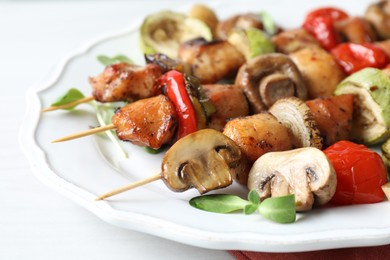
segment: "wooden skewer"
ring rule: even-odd
[[[52,106],[42,109],[41,112],[45,112],[68,108],[79,104],[84,103],[91,101],[95,99],[93,96],[89,96],[69,103],[62,105],[56,106]]]
[[[66,141],[75,139],[86,136],[105,131],[115,129],[115,126],[112,124],[104,126],[103,126],[90,129],[80,132],[69,135],[52,141],[52,143],[54,143]]]
[[[151,176],[142,180],[137,181],[126,185],[115,189],[100,196],[95,199],[97,201],[102,200],[109,197],[135,188],[152,182],[158,180],[162,178],[160,173],[155,175]]]

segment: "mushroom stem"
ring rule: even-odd
[[[144,179],[131,183],[115,189],[103,194],[95,199],[97,201],[102,200],[109,197],[116,195],[135,188],[155,181],[161,179],[161,173],[154,175]]]

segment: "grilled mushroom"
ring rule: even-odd
[[[161,175],[163,180],[168,187],[174,191],[183,191],[188,189],[194,187],[202,194],[212,190],[229,186],[232,182],[232,176],[236,171],[240,171],[243,164],[243,158],[239,147],[229,138],[216,130],[210,129],[204,129],[189,135],[176,142],[168,151],[163,158]]]
[[[271,152],[264,155],[257,160],[250,171],[248,181],[248,188],[256,190],[259,194],[261,199],[272,197],[284,196],[290,194],[295,194],[296,206],[297,211],[307,211],[312,209],[313,205],[323,205],[330,201],[336,190],[336,186],[337,180],[335,172],[330,162],[321,150],[311,147],[307,147],[288,151],[278,152]]]
[[[277,100],[284,97],[291,96],[296,96],[304,100],[307,98],[307,91],[302,79],[300,72],[292,60],[287,55],[276,53],[272,53],[259,56],[249,61],[240,68],[236,78],[235,85],[242,88],[250,104],[253,113],[258,113],[265,110]]]
[[[390,37],[390,1],[386,0],[385,1],[381,1],[370,5],[367,9],[365,13],[365,17],[374,27],[376,32],[380,38],[381,39],[389,39]]]
[[[277,118],[279,122],[280,122],[288,128],[290,129],[294,137],[293,143],[295,144],[295,147],[315,147],[321,149],[323,144],[322,139],[313,115],[309,107],[301,100],[295,97],[289,97],[277,101],[268,111]]]

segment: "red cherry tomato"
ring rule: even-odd
[[[360,70],[367,67],[384,68],[389,62],[389,58],[384,50],[370,43],[357,44],[353,43],[344,43],[339,45],[335,48],[331,50],[331,53],[337,62],[343,69],[347,74],[351,74]]]
[[[316,38],[323,48],[329,51],[340,43],[340,38],[334,27],[334,22],[342,20],[348,18],[348,15],[343,11],[339,9],[329,7],[313,10],[312,12],[308,13],[303,24],[303,28]]]
[[[338,21],[343,20],[349,17],[347,13],[340,9],[331,7],[324,7],[322,8],[316,9],[307,14],[306,19],[312,19],[318,17],[328,17],[332,19],[334,21]]]
[[[189,96],[185,88],[184,75],[177,71],[173,70],[168,72],[161,76],[158,80],[158,84],[165,87],[165,92],[170,101],[174,104],[175,109],[178,115],[178,129],[177,138],[179,139],[193,132],[197,131],[197,123],[195,111]]]
[[[324,150],[324,152],[330,160],[336,172],[337,178],[337,185],[336,192],[330,203],[342,205],[351,204],[359,204],[380,202],[384,200],[384,194],[381,188],[381,186],[387,182],[387,175],[384,163],[381,157],[375,152],[363,145],[356,144],[348,141],[340,141]]]

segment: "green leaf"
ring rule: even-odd
[[[257,191],[255,190],[251,190],[248,194],[248,200],[252,203],[256,205],[260,204],[260,198]]]
[[[262,20],[265,32],[269,35],[271,36],[277,33],[277,28],[273,20],[270,15],[266,12],[261,12],[260,15],[262,18]]]
[[[85,97],[80,91],[74,88],[71,88],[64,94],[59,97],[55,102],[50,105],[53,106],[58,106],[67,104],[81,99]],[[71,107],[65,108],[65,110],[71,110],[77,106],[73,106]]]
[[[107,56],[103,55],[99,55],[97,58],[99,62],[100,62],[104,65],[107,66],[114,64],[123,62],[131,64],[133,64],[133,61],[129,58],[123,55],[117,55],[111,58]]]
[[[207,211],[211,212],[220,213],[227,213],[239,210],[244,208],[249,202],[235,195],[225,194],[213,194],[211,195],[205,195],[192,198],[189,202],[190,205],[196,208]]]
[[[251,203],[247,204],[244,208],[244,214],[248,215],[253,213],[259,208],[259,204],[254,204]]]
[[[264,217],[273,221],[280,223],[291,223],[295,222],[296,218],[296,214],[295,197],[294,195],[287,195],[289,196],[275,197],[267,198],[260,204],[259,209],[260,214]]]

